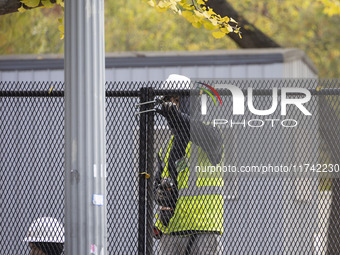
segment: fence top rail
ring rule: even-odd
[[[64,97],[64,91],[51,91],[53,92],[45,91],[0,91],[0,97]],[[140,97],[141,92],[138,90],[134,91],[106,91],[106,97]]]
[[[0,97],[64,97],[64,91],[17,91],[0,91]],[[155,96],[168,95],[182,95],[186,96],[193,95],[196,93],[199,94],[199,90],[188,90],[190,89],[182,90],[160,89],[153,89],[151,86],[149,92],[150,93]],[[142,93],[142,89],[146,88],[142,88],[139,90],[124,90],[126,91],[118,90],[106,90],[106,97],[140,97]],[[340,95],[340,88],[324,88],[320,89],[308,89],[312,95],[321,96]],[[272,89],[253,89],[253,95],[258,96],[270,96],[274,93]],[[233,94],[228,90],[221,90],[217,89],[217,91],[220,95],[229,96]],[[246,96],[248,92],[247,89],[241,89]],[[289,95],[302,95],[299,93],[289,93]],[[279,87],[278,94],[281,94],[281,90]]]

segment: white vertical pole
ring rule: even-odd
[[[107,254],[106,196],[105,117],[105,58],[104,35],[104,0],[65,0],[65,141],[66,145],[65,152],[66,165],[65,170],[65,214],[65,249],[66,255],[85,254]]]

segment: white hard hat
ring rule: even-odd
[[[163,85],[163,89],[190,89],[190,85],[191,81],[190,78],[187,77],[182,75],[176,74],[170,74],[168,78],[164,81]]]
[[[24,240],[26,242],[47,242],[64,243],[64,228],[58,220],[50,217],[42,217],[44,218],[39,218],[34,221],[29,228],[28,234],[27,235]]]

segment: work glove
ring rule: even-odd
[[[162,99],[158,100],[158,101],[161,107],[160,109],[156,109],[156,113],[157,112],[164,116],[167,120],[171,120],[178,110],[177,109],[177,105],[174,103],[170,101],[166,101]]]
[[[157,186],[156,191],[155,200],[156,198],[156,203],[160,205],[159,218],[163,225],[167,227],[172,217],[173,217],[176,206],[176,204],[178,197],[178,191],[176,186],[172,180],[172,179],[168,177],[169,178],[164,178],[162,179],[160,184]]]
[[[172,179],[168,177],[162,179],[160,184],[156,187],[156,192],[155,197],[156,203],[163,207],[167,207],[173,209],[176,207],[176,204],[178,196],[178,192],[177,188],[175,184],[172,180]]]

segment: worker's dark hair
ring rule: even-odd
[[[63,253],[64,244],[62,243],[44,242],[34,242],[34,245],[46,254],[49,255],[61,255],[62,251]]]

